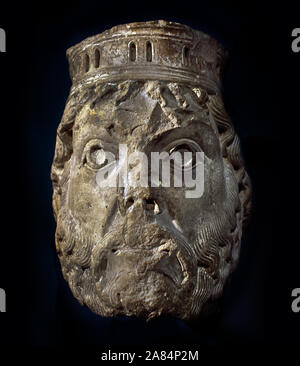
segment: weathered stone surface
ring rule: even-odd
[[[176,23],[157,21],[117,26],[108,31],[85,40],[67,51],[73,84],[57,134],[56,150],[51,173],[53,184],[53,207],[57,223],[56,245],[63,273],[76,299],[101,316],[132,315],[150,318],[165,314],[185,319],[198,316],[204,305],[220,296],[227,278],[237,264],[243,227],[249,215],[250,203],[250,183],[241,158],[238,138],[223,105],[220,90],[220,74],[225,53],[221,46],[207,35]],[[204,151],[204,194],[198,198],[186,198],[187,187],[133,187],[129,183],[122,187],[100,188],[95,175],[106,163],[105,157],[99,164],[99,155],[111,152],[118,156],[118,144],[126,144],[129,152],[140,151],[149,156],[151,152],[192,151]]]

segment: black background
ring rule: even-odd
[[[0,249],[0,288],[5,289],[7,297],[7,313],[0,313],[0,351],[8,350],[14,356],[33,357],[50,349],[52,356],[62,352],[77,356],[89,348],[88,354],[97,358],[102,350],[115,349],[131,350],[140,347],[146,349],[197,349],[201,352],[225,347],[227,355],[245,347],[253,350],[258,347],[266,352],[289,348],[291,355],[300,343],[300,314],[291,311],[291,290],[300,286],[299,263],[299,238],[294,233],[298,230],[297,193],[298,189],[297,138],[297,126],[299,122],[299,109],[300,53],[292,53],[291,46],[293,29],[300,26],[300,13],[294,2],[283,2],[279,4],[263,2],[237,3],[200,1],[153,1],[129,2],[111,1],[83,2],[7,4],[0,14],[0,27],[5,29],[7,37],[7,53],[0,53],[1,97],[1,204],[2,209]],[[124,317],[112,319],[101,318],[82,307],[73,297],[62,276],[54,244],[55,223],[52,215],[50,171],[54,151],[56,130],[62,115],[71,84],[65,53],[66,49],[87,37],[101,32],[117,24],[155,19],[164,19],[179,22],[208,33],[222,43],[229,50],[230,58],[224,81],[224,101],[241,141],[243,154],[253,187],[253,202],[252,219],[243,238],[239,265],[224,293],[220,311],[207,321],[190,323],[164,317],[148,322]]]

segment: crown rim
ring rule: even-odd
[[[220,69],[226,57],[227,53],[220,43],[208,35],[183,24],[161,20],[157,21],[138,22],[114,26],[110,29],[94,36],[89,37],[67,50],[67,55],[69,62],[73,88],[77,88],[79,84],[94,82],[104,82],[129,79],[138,80],[157,79],[190,83],[201,86],[211,93],[217,93],[220,88]],[[98,54],[98,61],[95,59]]]

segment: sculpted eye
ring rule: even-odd
[[[108,153],[104,149],[100,141],[95,139],[93,139],[88,142],[85,147],[83,155],[83,165],[87,165],[90,168],[94,170],[98,170],[108,164]]]
[[[171,155],[174,153],[180,153],[181,159],[178,154],[178,159],[174,159],[174,168],[181,169],[187,169],[185,170],[193,169],[198,163],[196,155],[197,152],[204,152],[201,148],[198,143],[193,140],[184,138],[174,141],[165,148],[169,155]]]

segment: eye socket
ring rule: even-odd
[[[94,139],[89,141],[86,145],[84,149],[83,156],[83,165],[87,165],[90,168],[97,171],[109,163],[107,154],[99,140]]]
[[[201,148],[198,143],[193,140],[184,138],[174,141],[164,149],[170,155],[174,153],[179,152],[181,156],[181,159],[174,159],[174,164],[170,165],[175,169],[181,169],[189,170],[195,168],[198,162],[196,155],[197,152],[204,152]],[[170,161],[173,162],[173,159]]]

